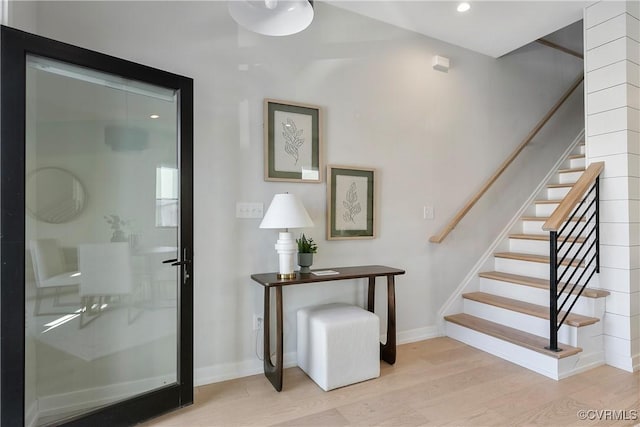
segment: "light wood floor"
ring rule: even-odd
[[[147,422],[144,426],[176,426],[185,427],[208,426],[374,426],[491,426],[547,425],[551,426],[592,425],[640,426],[640,371],[633,374],[607,366],[602,366],[561,381],[555,381],[448,338],[437,338],[398,347],[397,362],[393,367],[381,361],[381,374],[379,378],[328,392],[324,392],[298,368],[285,369],[283,391],[277,394],[263,374],[196,388],[194,405]],[[604,420],[580,421],[579,410],[611,410],[617,413],[602,413]],[[615,416],[626,418],[620,421],[613,420]]]

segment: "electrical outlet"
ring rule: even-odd
[[[255,314],[253,316],[253,330],[256,331],[262,329],[263,325],[263,318],[261,315]]]
[[[434,218],[434,207],[431,205],[425,205],[423,208],[423,218],[426,220],[433,220]]]

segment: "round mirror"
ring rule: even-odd
[[[80,181],[70,172],[60,168],[49,167],[36,170],[27,177],[26,188],[26,207],[28,212],[39,220],[47,223],[58,224],[67,222],[78,216],[83,210],[86,204],[86,193]]]

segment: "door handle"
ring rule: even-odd
[[[169,264],[172,266],[183,266],[184,270],[184,277],[185,283],[190,278],[189,269],[186,267],[191,264],[191,260],[186,258],[187,252],[186,248],[184,251],[184,258],[181,262],[177,258],[164,260],[161,262],[164,264]]]
[[[162,261],[163,264],[168,264],[169,262],[171,266],[178,266],[187,265],[192,261],[188,260],[178,261],[178,259],[170,259]]]

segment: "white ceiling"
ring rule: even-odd
[[[329,4],[412,31],[478,52],[496,58],[582,19],[583,10],[591,1],[486,1],[482,0],[470,1],[471,8],[468,12],[460,13],[455,10],[459,1],[434,1],[420,0],[406,1],[390,0],[364,1],[324,0]]]

